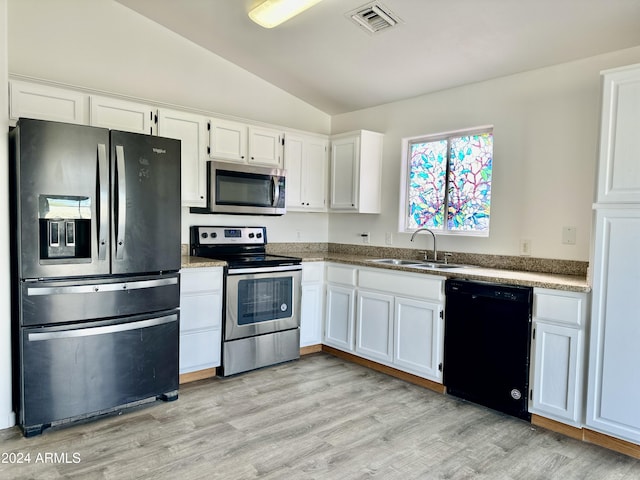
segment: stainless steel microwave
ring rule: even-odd
[[[283,215],[286,211],[286,171],[282,169],[237,164],[215,161],[207,161],[207,205],[206,209],[198,208],[190,208],[191,213],[210,213],[264,215]]]

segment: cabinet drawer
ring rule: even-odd
[[[303,263],[302,272],[302,283],[319,283],[323,282],[324,278],[324,262],[318,262],[316,263]]]
[[[582,293],[568,292],[544,289],[534,289],[534,297],[533,314],[536,320],[543,320],[561,323],[569,325],[580,326],[584,325],[586,316],[587,300],[587,295]]]
[[[443,290],[444,280],[440,278],[434,278],[424,274],[419,274],[387,272],[382,269],[362,269],[359,273],[359,280],[358,284],[360,288],[379,290],[388,293],[401,295],[405,297],[410,297],[440,301],[443,297]]]
[[[339,265],[329,265],[327,268],[327,283],[335,283],[354,286],[356,285],[357,277],[357,269],[352,267]]]
[[[215,268],[193,268],[181,270],[181,293],[221,291],[222,287],[222,267],[217,267]]]

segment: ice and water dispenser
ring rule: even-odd
[[[40,260],[68,259],[86,259],[91,260],[91,198],[79,196],[39,195],[39,228]]]

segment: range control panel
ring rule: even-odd
[[[264,245],[267,243],[266,236],[266,227],[232,227],[210,226],[199,226],[197,227],[192,227],[192,237],[192,241],[199,245],[230,245],[237,244]]]

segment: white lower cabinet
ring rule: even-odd
[[[318,345],[322,343],[322,332],[324,280],[324,262],[304,262],[302,266],[301,297],[300,345],[302,347],[313,345]]]
[[[377,361],[388,363],[393,361],[394,309],[394,296],[385,294],[360,290],[357,295],[357,337],[355,350],[358,355]]]
[[[399,297],[395,297],[395,337],[393,362],[397,367],[410,373],[425,377],[441,383],[443,367],[443,341],[444,337],[442,316],[443,310],[442,303]]]
[[[444,277],[415,273],[407,273],[374,268],[356,268],[330,263],[327,268],[327,292],[324,343],[365,358],[442,384],[444,289]]]
[[[338,349],[350,352],[355,350],[354,332],[355,320],[355,308],[357,269],[348,265],[328,264],[326,271],[326,279],[327,283],[325,315],[325,323],[323,343]]]
[[[183,374],[220,366],[221,337],[223,269],[219,267],[210,268],[193,268],[181,270],[180,319],[180,346],[179,373]]]
[[[532,341],[531,394],[530,412],[577,427],[582,426],[583,420],[585,362],[585,341],[586,315],[588,308],[588,297],[586,293],[567,292],[536,288],[534,293]]]

